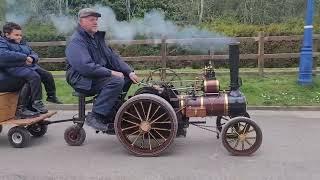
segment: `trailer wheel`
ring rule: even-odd
[[[8,133],[8,139],[11,145],[16,148],[22,148],[28,146],[30,142],[31,137],[28,130],[23,127],[17,126],[12,128],[11,128]]]
[[[156,95],[150,94],[140,94],[131,98],[122,105],[117,113],[115,120],[115,130],[117,137],[124,147],[136,156],[158,156],[171,145],[177,133],[178,123],[176,113],[170,104],[164,99]]]
[[[32,136],[37,137],[41,137],[46,134],[47,130],[47,125],[37,123],[35,124],[34,124],[27,126],[27,130],[29,131]]]
[[[68,145],[73,146],[78,146],[82,145],[86,137],[86,135],[85,130],[77,125],[73,125],[71,126],[65,130],[64,137],[65,140]]]
[[[244,156],[249,155],[257,151],[261,145],[262,143],[262,132],[259,126],[253,121],[248,118],[244,117],[237,117],[232,119],[226,123],[222,130],[222,142],[224,147],[233,155]],[[236,128],[234,127],[238,127],[238,129]]]

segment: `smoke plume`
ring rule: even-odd
[[[106,31],[111,39],[122,40],[134,40],[137,36],[152,39],[168,38],[166,39],[186,39],[195,38],[195,40],[186,42],[179,41],[178,44],[190,50],[198,50],[206,52],[209,50],[214,50],[226,47],[226,45],[232,40],[219,33],[204,30],[194,26],[186,26],[182,27],[177,25],[173,22],[166,19],[163,12],[156,10],[152,10],[145,14],[143,18],[137,18],[130,21],[118,21],[114,12],[110,7],[106,7],[99,5],[92,7],[102,14],[102,16],[99,20],[99,24],[100,30]],[[6,0],[7,4],[6,11],[6,20],[16,22],[20,24],[24,24],[32,17],[36,15],[37,19],[44,21],[50,20],[55,26],[59,33],[66,35],[73,31],[77,23],[76,17],[68,15],[64,15],[60,13],[52,14],[53,12],[42,8],[39,11],[39,6],[32,4],[33,1],[25,0]],[[211,41],[200,39],[203,38],[220,38],[217,40]],[[36,14],[40,11],[45,15]]]
[[[153,10],[145,14],[144,18],[138,19],[134,19],[129,22],[125,21],[118,21],[114,12],[111,8],[107,7],[97,6],[97,5],[93,8],[102,14],[102,16],[99,22],[99,26],[102,30],[107,31],[111,35],[111,39],[128,40],[132,40],[138,36],[143,36],[147,38],[156,39],[162,38],[173,39],[179,39],[200,38],[192,41],[186,42],[179,42],[179,45],[188,48],[192,50],[198,50],[206,52],[209,50],[214,50],[218,48],[220,49],[226,47],[226,43],[227,44],[233,40],[226,37],[219,33],[210,32],[199,28],[195,26],[191,26],[181,27],[177,26],[173,21],[166,20],[163,12],[157,10]],[[214,41],[206,41],[201,38],[220,38]]]

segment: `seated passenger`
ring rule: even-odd
[[[31,95],[31,106],[29,110],[37,112],[44,113],[48,112],[48,111],[42,101],[42,92],[41,81],[43,81],[48,93],[48,99],[54,99],[59,103],[55,95],[55,87],[52,75],[47,71],[43,69],[37,64],[38,60],[38,56],[22,39],[22,33],[21,28],[18,24],[12,23],[6,23],[3,28],[3,32],[5,37],[0,37],[0,68],[4,75],[12,78],[22,79],[28,83],[30,87]]]

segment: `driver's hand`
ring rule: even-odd
[[[26,60],[26,63],[27,65],[31,65],[33,63],[33,59],[32,58],[28,56]]]
[[[139,82],[139,77],[133,72],[132,71],[129,75],[129,77],[135,85],[136,84]]]

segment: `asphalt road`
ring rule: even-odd
[[[66,144],[63,138],[64,130],[72,123],[63,123],[49,126],[48,134],[39,139],[33,138],[30,146],[23,149],[15,149],[9,145],[6,134],[9,127],[5,127],[0,136],[0,180],[15,179],[37,179],[41,180],[66,179],[80,180],[85,179],[102,179],[158,180],[162,179],[195,180],[217,179],[222,180],[256,180],[260,179],[275,180],[311,179],[320,180],[320,145],[319,141],[320,133],[320,112],[293,111],[250,111],[251,116],[260,126],[263,132],[263,143],[259,150],[253,155],[249,157],[238,157],[229,155],[222,145],[221,140],[217,140],[214,134],[194,127],[190,127],[186,138],[177,138],[166,153],[159,157],[144,158],[132,156],[124,149],[115,136],[97,134],[86,126],[87,138],[83,146],[77,147],[71,147]],[[53,119],[63,119],[71,117],[76,112],[68,111],[60,111]],[[208,118],[209,124],[214,123]]]

